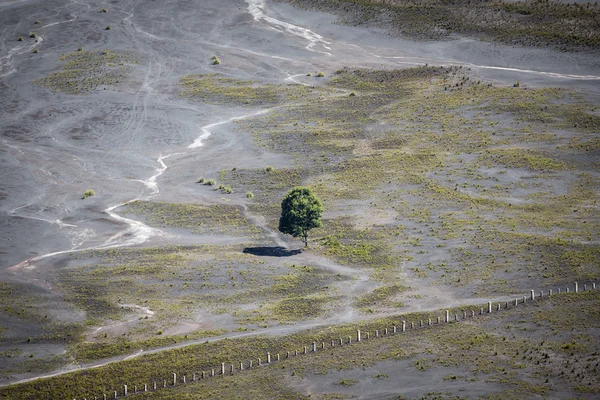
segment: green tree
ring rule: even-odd
[[[283,199],[281,205],[282,209],[279,224],[279,231],[285,234],[289,234],[295,237],[300,237],[308,248],[308,230],[322,226],[321,219],[323,209],[320,201],[312,192],[308,187],[295,187],[289,191]]]

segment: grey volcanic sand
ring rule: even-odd
[[[544,49],[525,49],[461,38],[442,42],[419,43],[391,37],[382,32],[338,25],[333,15],[297,10],[285,4],[262,4],[257,0],[240,1],[188,0],[94,2],[87,0],[0,0],[0,266],[3,279],[34,283],[45,288],[44,277],[61,264],[60,254],[93,248],[190,242],[189,237],[174,236],[118,215],[118,206],[135,199],[166,201],[212,203],[221,197],[216,191],[198,191],[195,179],[228,168],[289,164],[289,158],[254,147],[251,138],[228,121],[267,109],[229,107],[190,102],[177,96],[179,78],[184,74],[218,72],[231,77],[274,83],[301,81],[307,72],[322,70],[329,74],[344,66],[390,68],[424,65],[466,65],[483,78],[511,85],[516,81],[532,86],[561,86],[580,90],[596,101],[600,95],[600,69],[597,52],[565,53]],[[61,67],[60,54],[76,51],[79,46],[92,51],[107,49],[133,55],[137,60],[125,80],[114,86],[100,86],[92,94],[72,95],[52,91],[32,82]],[[231,195],[234,204],[244,204],[243,193]],[[80,196],[89,188],[97,194],[83,201]],[[223,64],[213,67],[210,59],[215,54]],[[189,148],[203,135],[202,146]],[[37,32],[38,40],[29,38],[29,32]]]
[[[385,33],[337,25],[332,15],[297,10],[285,4],[269,4],[258,11],[260,20],[253,19],[246,2],[191,1],[131,2],[3,1],[0,5],[0,53],[1,165],[0,196],[0,267],[7,267],[33,257],[52,252],[106,245],[139,244],[157,233],[107,215],[106,208],[134,199],[203,200],[189,183],[197,176],[229,167],[258,165],[285,160],[252,147],[247,136],[236,132],[231,123],[215,127],[201,148],[187,149],[202,132],[201,126],[249,114],[254,110],[194,104],[176,97],[177,81],[182,74],[219,72],[236,77],[276,82],[317,69],[332,71],[343,66],[394,67],[428,64],[458,64],[472,67],[481,77],[511,84],[517,81],[534,86],[547,85],[572,87],[596,96],[600,91],[600,69],[596,53],[564,53],[543,49],[524,49],[463,38],[448,41],[419,43],[388,37]],[[59,68],[58,55],[76,50],[81,45],[87,50],[107,49],[131,53],[139,60],[127,80],[116,87],[100,88],[90,95],[69,95],[53,92],[32,82]],[[81,193],[91,187],[97,195],[82,202]],[[210,57],[216,53],[224,62],[218,66],[210,66]],[[149,178],[159,174],[156,187],[149,187]],[[30,31],[38,32],[38,42],[27,37]],[[156,160],[163,155],[167,170]],[[119,232],[127,234],[110,241]],[[15,40],[18,36],[26,37],[22,43]],[[31,53],[34,46],[41,51],[37,54]],[[300,29],[306,25],[312,32]]]

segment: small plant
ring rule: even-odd
[[[199,177],[196,183],[203,183],[205,182],[205,178],[204,177],[200,177],[200,179]]]
[[[357,380],[349,379],[342,379],[335,385],[346,386],[352,386],[358,383],[358,381]]]
[[[310,72],[308,73],[307,74],[308,77],[312,76],[312,73]]]
[[[222,192],[226,194],[230,194],[234,192],[233,191],[231,187],[227,186],[223,186],[222,188]]]
[[[39,20],[37,20],[33,23],[35,24],[39,24],[42,22]]]
[[[35,32],[30,32],[29,37],[32,38],[37,38],[37,33]]]
[[[211,179],[204,181],[204,183],[205,185],[212,186],[216,184],[215,180]]]
[[[325,75],[325,73],[321,71],[319,71],[316,76],[319,77],[324,77]]]
[[[111,26],[109,25],[107,26],[106,26],[105,30],[111,30]]]
[[[17,40],[19,41],[23,41],[23,37],[21,36],[19,36]]]
[[[103,8],[99,11],[105,13],[107,12],[107,9],[105,8]]]
[[[83,47],[79,47],[77,51],[81,52],[82,50],[83,52]]]
[[[352,92],[348,95],[351,97],[352,97],[356,96],[356,93],[354,92]]]
[[[214,65],[219,65],[221,63],[218,57],[216,55],[211,57],[212,63]]]
[[[246,193],[246,198],[253,198],[254,196],[253,192],[250,191]]]
[[[272,166],[267,166],[265,169],[265,170],[267,173],[272,172],[274,171],[274,167]]]
[[[157,333],[157,335],[162,335],[163,333],[163,331],[162,330],[158,330]]]
[[[33,50],[33,53],[39,53],[39,51],[37,48]]]
[[[515,87],[520,87],[520,82],[518,81],[512,86]]]
[[[90,189],[84,192],[82,196],[82,199],[86,199],[87,198],[95,195],[95,194],[94,190]]]

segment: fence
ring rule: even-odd
[[[486,307],[472,308],[468,311],[462,311],[462,316],[454,312],[452,316],[449,310],[445,310],[444,314],[434,321],[430,318],[427,320],[409,321],[402,319],[399,324],[374,330],[373,335],[369,332],[356,331],[356,335],[332,340],[326,343],[325,341],[315,342],[308,346],[302,346],[300,352],[296,349],[291,352],[287,351],[283,357],[287,358],[314,353],[322,350],[355,344],[367,340],[399,334],[418,329],[425,329],[435,325],[459,322],[473,318],[477,315],[491,314],[495,311],[517,307],[517,306],[563,293],[570,293],[570,287],[566,287],[561,293],[561,288],[557,288],[555,293],[551,288],[546,295],[543,290],[536,296],[535,290],[531,290],[529,294],[502,302],[496,303],[488,302]],[[196,372],[178,377],[176,373],[172,373],[168,379],[155,380],[150,385],[146,383],[139,387],[134,385],[133,390],[126,383],[118,390],[113,390],[109,394],[105,393],[100,397],[94,395],[93,400],[106,400],[123,398],[137,393],[153,391],[176,386],[191,381],[229,375],[249,369],[268,366],[281,361],[281,354],[273,355],[267,351],[265,359],[258,358],[255,365],[254,360],[241,361],[238,365],[222,363],[218,367],[203,371]],[[574,282],[573,293],[580,292],[579,284]],[[591,282],[591,290],[596,290],[596,282]],[[582,290],[587,291],[589,286],[584,283]]]

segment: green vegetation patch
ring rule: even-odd
[[[418,39],[437,40],[458,33],[511,44],[519,44],[529,46],[544,46],[551,45],[566,50],[574,50],[582,48],[597,48],[600,44],[600,7],[595,3],[568,4],[564,3],[535,1],[527,2],[496,2],[489,0],[473,3],[466,0],[457,1],[450,4],[442,0],[427,0],[416,3],[408,0],[395,0],[391,2],[384,2],[376,0],[279,0],[299,7],[316,9],[337,14],[343,23],[354,25],[364,25],[384,28],[394,33]]]
[[[96,52],[84,50],[61,55],[60,60],[65,62],[61,71],[51,73],[35,82],[43,85],[53,90],[73,94],[80,94],[92,92],[99,86],[104,85],[114,85],[126,79],[126,74],[129,69],[136,61],[134,57],[127,54],[105,50],[101,52]]]
[[[141,216],[152,226],[164,228],[168,227],[185,229],[197,234],[227,234],[256,235],[261,231],[252,225],[247,219],[239,208],[226,204],[203,205],[186,203],[176,203],[154,202],[134,201],[126,205],[123,214],[133,214]]]
[[[211,103],[224,104],[233,104],[253,106],[277,103],[299,99],[305,96],[312,96],[318,93],[319,89],[311,88],[301,85],[287,85],[259,84],[253,81],[229,78],[218,74],[190,74],[182,77],[179,84],[183,87],[179,92],[180,96]]]

